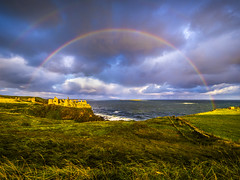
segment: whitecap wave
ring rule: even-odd
[[[126,121],[130,121],[134,119],[123,117],[112,115],[108,115],[99,113],[95,113],[95,115],[103,117],[105,120],[114,121],[119,121],[121,120]]]

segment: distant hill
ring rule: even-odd
[[[24,101],[26,101],[30,98],[35,98],[36,100],[36,102],[38,102],[42,103],[47,104],[48,101],[46,101],[48,100],[40,97],[26,96],[16,96],[4,95],[0,95],[0,98],[5,98],[14,99],[19,98]]]

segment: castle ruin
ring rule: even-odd
[[[52,104],[57,105],[69,107],[82,108],[91,108],[91,107],[87,102],[86,100],[80,100],[76,99],[70,100],[69,98],[65,99],[59,99],[56,97],[53,98],[55,99],[48,99],[48,104]]]

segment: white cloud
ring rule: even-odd
[[[128,89],[120,85],[113,83],[106,83],[100,80],[89,77],[77,77],[79,78],[67,79],[61,86],[63,92],[73,92],[78,93],[95,94],[114,95],[119,95],[123,93],[127,93]]]
[[[46,92],[51,90],[51,85],[54,83],[60,82],[60,81],[64,80],[64,76],[60,74],[52,72],[50,72],[44,68],[34,67],[28,65],[26,60],[23,58],[19,56],[14,56],[16,57],[6,58],[0,58],[0,87],[9,88],[16,88],[20,90],[24,90],[23,89],[27,92],[33,91],[38,92],[36,91],[41,92],[45,91]],[[23,92],[18,92],[21,93]]]
[[[167,87],[167,85],[162,86],[154,84],[137,87],[129,87],[123,86],[119,84],[113,83],[107,83],[102,81],[98,79],[95,79],[91,77],[78,77],[80,78],[75,78],[66,80],[63,84],[55,86],[54,88],[67,94],[67,93],[72,94],[79,94],[83,95],[87,97],[91,96],[95,98],[100,96],[101,98],[118,99],[124,99],[141,98],[158,99],[163,96],[174,95],[174,91],[169,91],[173,88]],[[162,92],[157,92],[160,91]]]
[[[211,90],[212,89],[214,89],[204,94],[213,95],[229,94],[233,94],[236,93],[240,91],[240,86],[236,85],[232,85],[223,83],[223,84],[216,85],[212,86]]]
[[[26,64],[28,63],[24,60],[25,59],[19,56],[14,56],[16,57],[6,58],[0,58],[1,63],[0,64],[0,69],[1,71],[8,70],[8,71],[11,70],[16,72],[17,71],[18,71],[24,67],[25,69],[27,66]],[[27,69],[27,70],[31,70],[29,69],[31,68]]]
[[[210,91],[206,93],[198,89],[180,88],[177,89],[170,84],[152,83],[139,86],[126,86],[116,83],[105,82],[105,81],[92,77],[76,77],[70,74],[66,76],[58,73],[51,72],[44,68],[40,68],[29,66],[24,58],[20,57],[14,57],[10,58],[0,58],[1,61],[0,66],[0,91],[2,94],[15,95],[28,95],[44,97],[51,97],[56,96],[66,98],[67,96],[100,99],[208,99],[211,95],[215,98],[223,98],[228,97],[232,99],[239,99],[240,89],[240,85],[222,83],[210,87]],[[173,53],[171,54],[167,54],[168,59],[156,59],[152,61],[146,61],[138,66],[149,65],[145,70],[157,67],[157,63],[167,64],[171,58],[177,55]],[[175,60],[176,64],[181,62]]]
[[[171,94],[172,96],[173,92],[171,92],[175,90],[169,86],[169,85],[165,83],[166,84],[161,85],[155,84],[150,84],[144,87],[141,91],[143,94],[150,94],[148,95],[153,94],[158,95],[162,94],[167,95]]]
[[[194,33],[190,28],[190,24],[188,24],[183,30],[183,34],[185,39],[187,40],[193,36],[194,34]]]
[[[67,68],[71,68],[73,66],[75,58],[72,56],[66,56],[64,57],[63,57],[62,61],[63,65]]]

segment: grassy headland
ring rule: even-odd
[[[139,122],[135,121],[97,121],[87,122],[65,119],[57,115],[47,116],[40,116],[37,112],[45,111],[47,107],[43,107],[32,103],[0,103],[0,179],[232,179],[239,179],[240,175],[240,149],[238,145],[233,143],[226,143],[219,138],[215,136],[214,132],[208,131],[210,134],[202,131],[198,131],[193,126],[188,126],[188,121],[192,122],[195,116],[194,122],[201,122],[201,115],[186,116],[181,118],[169,117],[157,118]],[[227,127],[229,122],[239,119],[239,113],[227,117],[228,119],[223,122]],[[212,114],[211,119],[218,119],[217,115]],[[234,127],[229,134],[236,134]],[[203,130],[199,123],[195,125]],[[52,107],[48,113],[56,109]],[[34,108],[35,115],[31,110]],[[213,123],[211,129],[215,128]],[[39,107],[42,111],[37,111]]]
[[[232,109],[224,108],[226,109],[217,109],[213,111],[201,113],[193,115],[184,116],[184,119],[188,120],[190,123],[209,133],[213,134],[219,137],[233,141],[240,143],[240,108],[236,108]]]

